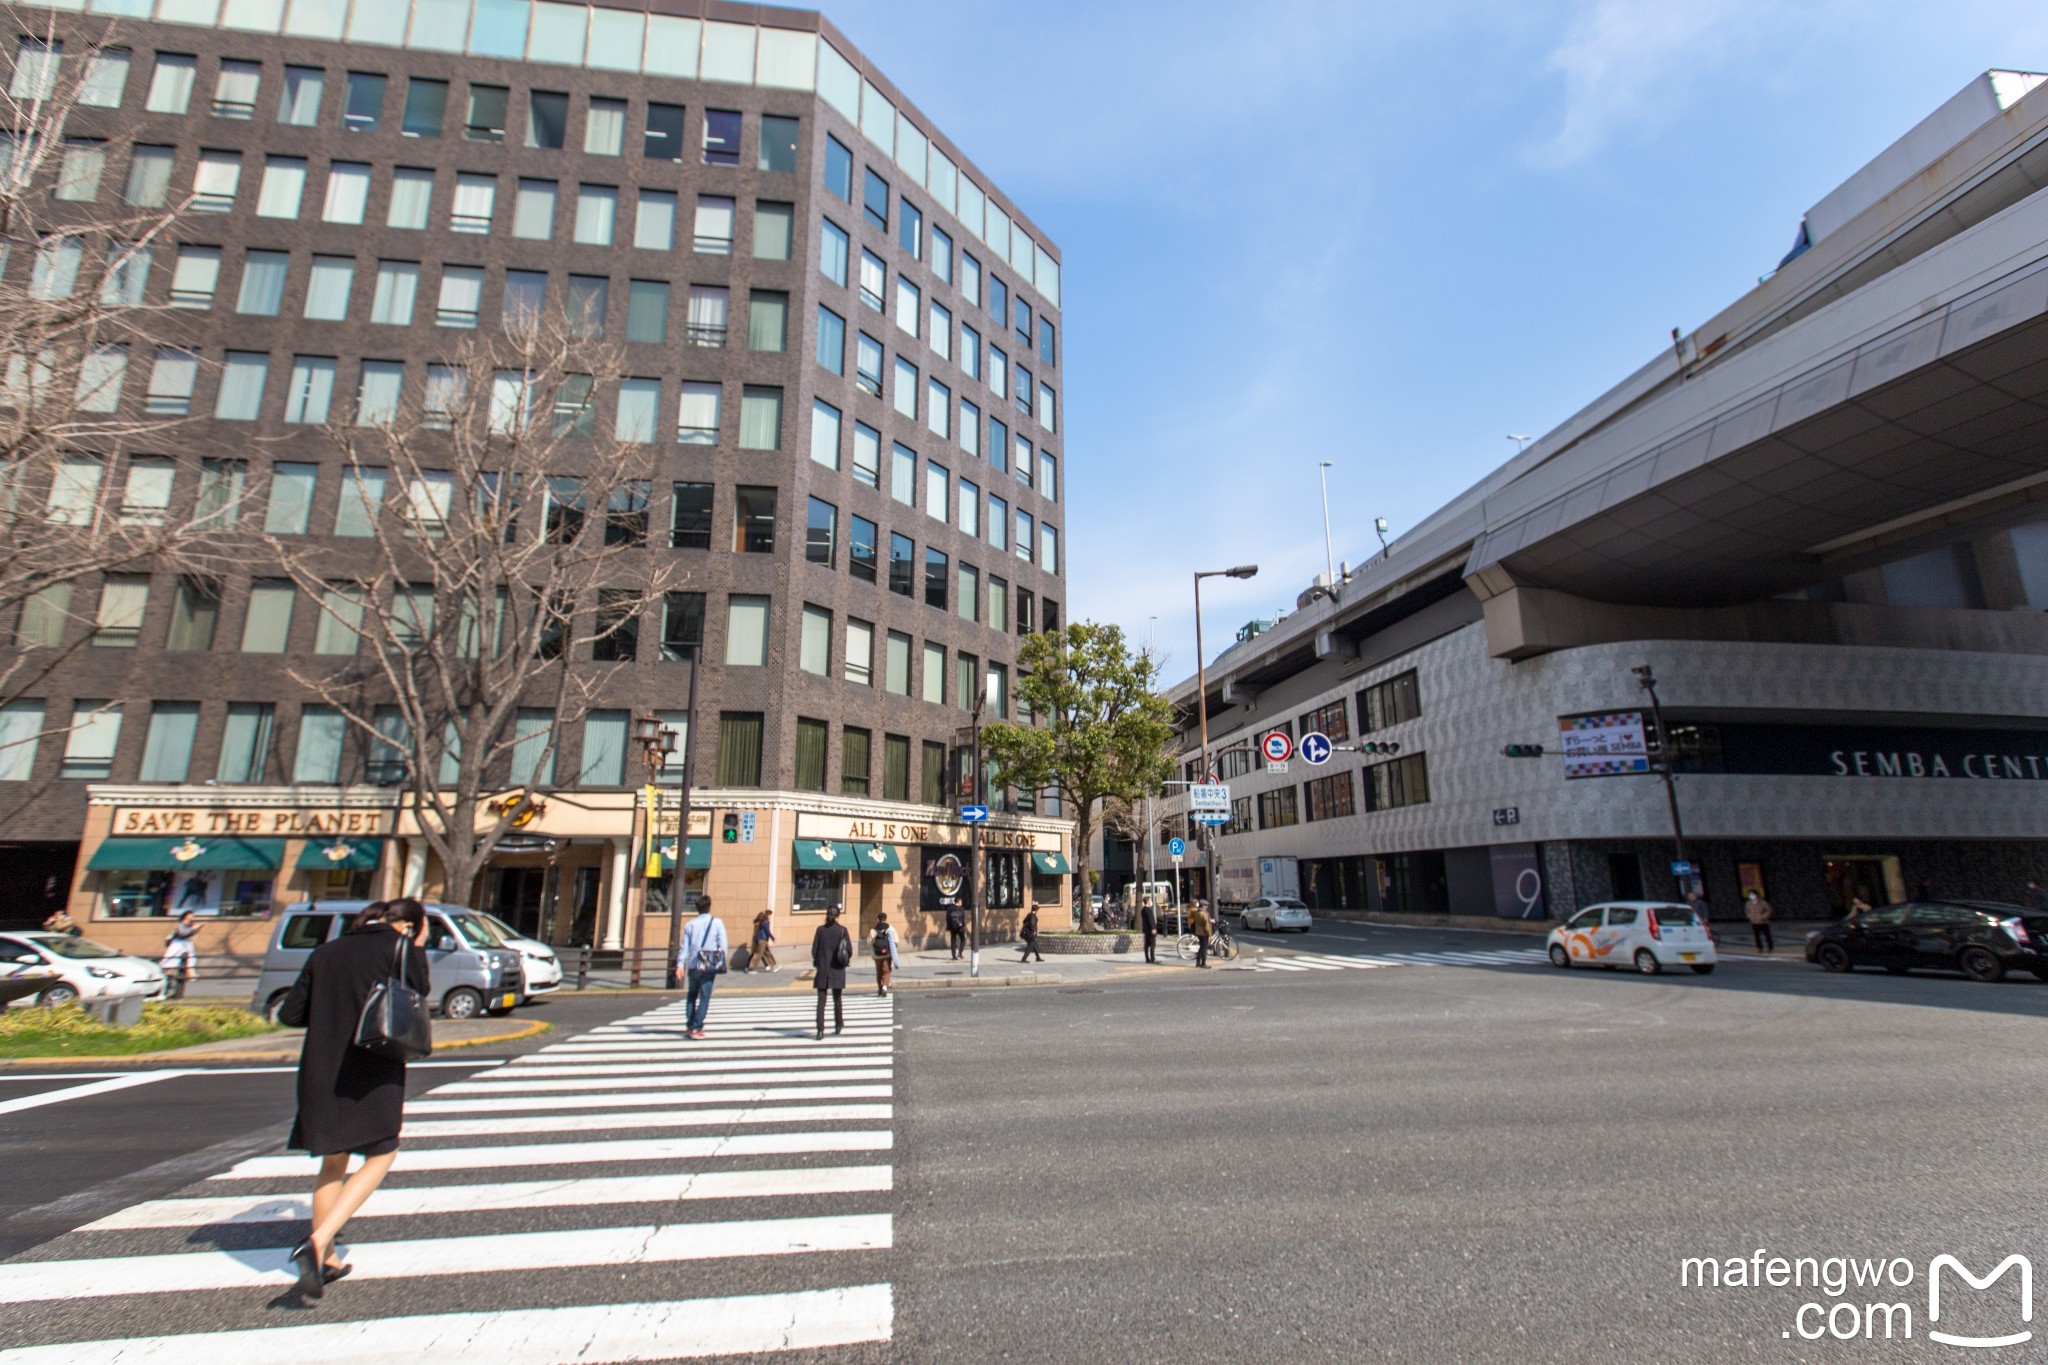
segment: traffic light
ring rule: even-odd
[[[1400,747],[1399,742],[1387,741],[1368,741],[1358,745],[1358,751],[1367,754],[1386,755],[1398,752]]]
[[[1501,751],[1504,756],[1511,758],[1540,757],[1544,754],[1545,750],[1544,746],[1539,744],[1509,744],[1504,746]]]
[[[739,815],[735,812],[728,812],[723,816],[722,825],[722,841],[729,844],[738,842],[740,823]]]

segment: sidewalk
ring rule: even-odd
[[[1138,949],[1126,954],[1084,955],[1047,954],[1043,961],[1020,962],[1021,945],[1013,942],[983,947],[980,977],[970,976],[970,962],[964,957],[956,962],[946,948],[904,952],[891,982],[894,990],[965,989],[1059,985],[1082,986],[1194,968],[1193,963],[1179,960],[1170,937],[1161,935],[1158,966],[1148,965]],[[800,966],[787,962],[779,972],[733,972],[719,984],[719,993],[812,990],[812,973],[807,961]],[[848,971],[848,993],[875,990],[874,961],[864,953],[857,955]],[[1234,963],[1214,963],[1218,967],[1239,967],[1257,959],[1248,951]]]

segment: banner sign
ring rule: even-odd
[[[1567,779],[1643,773],[1650,770],[1643,713],[1636,711],[1558,717],[1559,737]]]

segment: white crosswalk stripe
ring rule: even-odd
[[[389,1180],[352,1223],[342,1249],[355,1271],[320,1304],[295,1304],[287,1252],[306,1228],[312,1160],[300,1154],[251,1156],[181,1194],[124,1208],[0,1267],[0,1364],[62,1362],[410,1362],[443,1354],[522,1365],[561,1361],[645,1361],[809,1350],[892,1339],[894,1291],[882,1273],[893,1245],[894,1001],[848,1001],[846,1033],[814,1040],[812,997],[714,1002],[708,1039],[687,1041],[681,1007],[670,1004],[437,1087],[408,1105],[404,1140]],[[160,1333],[151,1296],[175,1296],[185,1319],[220,1330]],[[566,1307],[548,1287],[550,1273],[573,1285],[609,1285]],[[823,1253],[841,1287],[820,1289],[807,1259]],[[351,1293],[364,1312],[402,1303],[401,1315],[343,1317]],[[64,1311],[67,1302],[106,1299],[91,1315]],[[678,1300],[672,1290],[685,1272],[700,1297]],[[473,1287],[495,1275],[503,1288]]]
[[[1492,950],[1444,950],[1372,954],[1290,953],[1284,956],[1268,956],[1247,965],[1254,971],[1362,970],[1402,966],[1523,966],[1547,964],[1546,951],[1539,948],[1515,948]]]

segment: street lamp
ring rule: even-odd
[[[1653,671],[1647,663],[1631,669],[1640,687],[1648,693],[1661,757],[1660,763],[1674,839],[1675,861],[1689,865],[1672,768],[1673,751],[1662,714]]]
[[[1209,745],[1206,691],[1205,655],[1202,642],[1200,584],[1204,578],[1221,576],[1237,579],[1251,579],[1259,572],[1257,565],[1241,565],[1219,571],[1198,571],[1194,573],[1194,602],[1198,674],[1198,710],[1200,729],[1200,762],[1203,778],[1213,777],[1209,764]],[[1213,905],[1216,899],[1214,826],[1205,825],[1207,858],[1206,869],[1209,875],[1209,898]]]
[[[1321,481],[1322,506],[1325,536],[1326,562],[1326,572],[1332,586],[1336,583],[1331,537],[1327,484],[1327,470],[1332,467],[1332,461],[1324,460],[1319,462],[1319,477]]]

